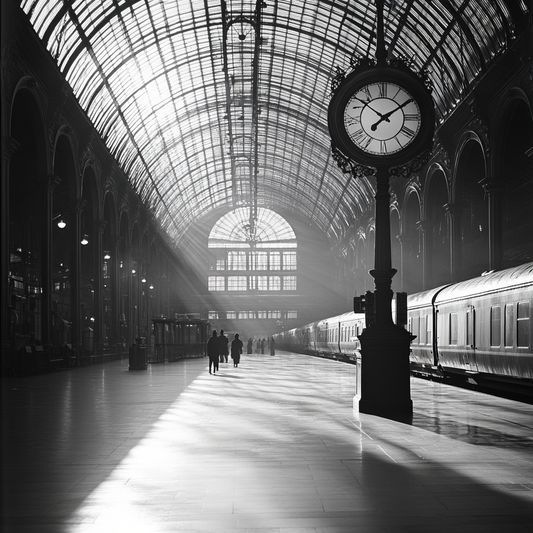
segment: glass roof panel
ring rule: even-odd
[[[209,235],[208,246],[212,248],[238,247],[238,243],[244,243],[249,247],[253,246],[284,247],[297,248],[296,237],[291,225],[277,213],[269,209],[259,208],[257,214],[257,219],[254,224],[250,223],[249,209],[245,208],[238,208],[223,216],[215,223]]]
[[[356,0],[349,2],[294,0],[290,2],[230,0],[223,2],[184,0],[172,2],[143,2],[131,0],[23,0],[19,3],[73,90],[74,95],[143,200],[176,244],[193,223],[217,208],[233,211],[236,205],[244,205],[249,214],[262,208],[287,209],[305,219],[311,218],[333,240],[374,200],[371,180],[345,177],[332,159],[327,122],[327,110],[335,67],[349,70],[351,58],[375,55],[376,10],[374,2]],[[523,0],[510,3],[505,0],[434,0],[385,0],[385,31],[390,54],[412,59],[417,69],[427,69],[433,85],[437,118],[440,124],[468,92],[468,88],[511,43],[523,17],[529,17],[529,4]]]

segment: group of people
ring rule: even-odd
[[[268,344],[270,351],[270,355],[275,355],[275,342],[273,337],[269,337],[271,338],[267,341],[265,338],[261,339],[257,339],[255,343],[256,347],[255,354],[265,354],[265,348]],[[250,338],[247,343],[247,353],[251,355],[253,351],[254,339]]]
[[[230,347],[229,338],[224,334],[224,330],[220,330],[220,336],[215,329],[207,343],[207,353],[209,360],[209,374],[215,374],[219,369],[219,363],[227,363],[229,355],[232,358],[234,367],[238,367],[243,349],[243,343],[240,339],[239,334],[235,333]],[[256,348],[256,353],[260,353],[264,354],[266,339],[257,339]],[[270,349],[270,355],[275,355],[275,342],[272,336],[268,342]],[[251,355],[253,347],[253,339],[249,338],[247,345],[247,353]]]
[[[238,333],[235,334],[230,349],[228,336],[224,335],[224,330],[220,330],[220,335],[218,335],[216,330],[214,330],[212,335],[209,339],[207,345],[207,354],[209,358],[209,374],[215,374],[219,369],[219,363],[228,362],[228,357],[230,354],[235,368],[238,367],[243,348],[243,343],[240,339]]]

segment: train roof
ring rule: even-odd
[[[316,323],[320,326],[330,323],[337,323],[357,319],[355,318],[364,317],[364,313],[360,314],[357,314],[352,311],[331,317],[326,318],[321,320]]]
[[[418,307],[425,307],[429,305],[432,305],[435,298],[444,288],[448,287],[448,285],[443,285],[436,288],[429,290],[413,294],[408,296],[408,308],[412,310]]]
[[[452,299],[468,298],[474,296],[507,290],[513,288],[525,287],[533,285],[533,263],[527,263],[520,266],[495,272],[466,281],[447,286],[438,294],[437,303],[440,303]]]
[[[508,289],[513,287],[528,286],[533,285],[533,263],[527,263],[516,267],[494,272],[465,281],[453,284],[443,285],[430,290],[424,291],[414,294],[408,296],[408,308],[413,310],[419,307],[425,307],[431,305],[435,302],[440,303],[451,299],[466,298],[485,293],[489,293]]]

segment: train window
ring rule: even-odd
[[[410,330],[412,334],[416,336],[416,337],[413,341],[413,343],[419,344],[420,343],[419,334],[419,323],[420,317],[418,316],[414,316],[416,317],[412,317],[411,321]]]
[[[509,347],[514,347],[514,330],[515,326],[514,313],[514,304],[505,304],[505,314],[504,337],[504,346]]]
[[[530,342],[530,302],[518,302],[517,319],[517,347],[528,347]]]
[[[419,340],[419,344],[426,344],[427,324],[427,315],[420,317],[420,325]]]
[[[491,319],[490,342],[491,346],[501,346],[501,306],[495,306],[491,308]]]
[[[458,317],[457,313],[452,313],[450,314],[449,325],[449,340],[450,340],[449,344],[452,345],[457,345],[458,343]]]
[[[432,327],[433,329],[432,319],[431,315],[427,315],[427,335],[426,340],[427,344],[432,344]]]

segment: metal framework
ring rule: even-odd
[[[376,4],[367,0],[216,1],[184,0],[24,0],[19,3],[75,93],[74,94],[141,197],[176,244],[190,226],[215,209],[249,208],[252,237],[259,207],[289,211],[303,219],[311,219],[333,240],[373,202],[373,190],[365,178],[355,180],[343,174],[332,157],[326,117],[335,65],[347,69],[353,56],[374,56],[376,43]],[[529,16],[526,0],[390,0],[385,2],[385,39],[389,46],[388,53],[408,59],[418,71],[426,68],[432,81],[438,122],[442,122],[501,52],[510,46]]]

